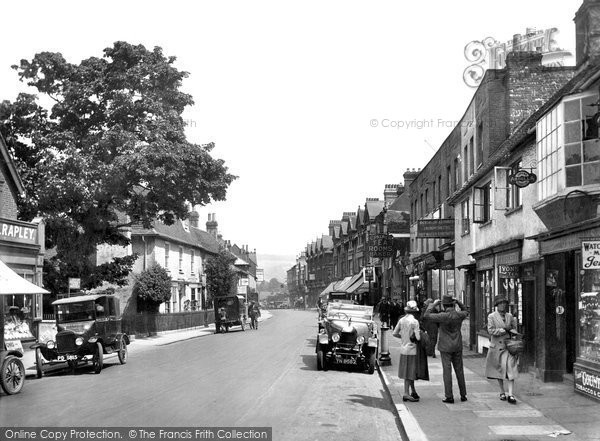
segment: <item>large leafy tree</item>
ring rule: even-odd
[[[224,200],[228,186],[234,179],[222,161],[210,155],[213,144],[199,145],[188,142],[184,132],[183,110],[194,103],[191,96],[179,90],[183,79],[189,75],[174,66],[175,57],[166,57],[158,46],[152,50],[124,42],[117,42],[105,50],[102,58],[92,57],[75,64],[67,62],[60,53],[43,52],[14,66],[21,80],[38,91],[38,95],[21,93],[14,102],[0,102],[0,131],[13,155],[26,188],[26,195],[19,200],[19,217],[26,221],[40,214],[46,220],[46,247],[55,249],[56,254],[46,262],[46,283],[53,291],[66,289],[66,277],[81,277],[84,287],[98,286],[103,280],[123,284],[136,256],[120,258],[98,267],[89,258],[100,244],[127,246],[129,240],[123,230],[125,226],[138,222],[148,228],[155,219],[170,224],[188,214],[188,204],[206,204],[213,200]]]
[[[208,259],[205,266],[206,279],[207,283],[207,288],[209,296],[209,302],[211,302],[215,296],[223,296],[236,293],[237,279],[237,275],[233,265],[236,259],[231,253],[223,249],[219,254]]]

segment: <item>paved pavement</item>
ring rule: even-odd
[[[499,399],[499,388],[496,380],[488,380],[485,376],[485,359],[482,355],[465,349],[464,361],[468,398],[468,402],[461,402],[454,373],[453,380],[454,404],[446,404],[441,401],[444,397],[441,360],[438,351],[437,358],[428,357],[430,381],[416,381],[415,387],[420,397],[420,402],[403,402],[403,380],[398,378],[399,342],[387,332],[392,365],[380,366],[380,375],[394,403],[406,433],[404,438],[413,441],[435,441],[460,440],[471,441],[494,440],[500,441],[535,440],[549,440],[553,438],[566,441],[600,441],[600,403],[575,392],[571,383],[544,383],[528,373],[521,373],[515,385],[515,396],[518,402],[515,406]]]

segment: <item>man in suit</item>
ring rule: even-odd
[[[468,315],[466,308],[461,302],[448,295],[444,295],[441,301],[438,299],[428,305],[427,309],[424,313],[423,318],[432,322],[439,323],[438,340],[438,349],[441,355],[443,371],[444,389],[445,397],[442,401],[445,403],[454,403],[452,388],[452,366],[456,375],[460,393],[461,401],[467,401],[467,395],[463,364],[461,327],[463,321]],[[436,313],[434,310],[441,302],[443,311]],[[455,310],[457,305],[460,309],[460,311]]]

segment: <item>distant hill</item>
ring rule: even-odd
[[[282,255],[260,254],[257,255],[258,267],[264,269],[264,279],[268,281],[272,278],[276,278],[283,283],[287,281],[287,271],[296,264],[296,255]]]

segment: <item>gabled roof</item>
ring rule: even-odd
[[[344,221],[341,225],[341,235],[344,236],[348,235],[348,222]]]
[[[383,209],[384,205],[384,201],[378,200],[370,200],[368,199],[365,203],[365,222],[368,215],[368,222],[372,222]]]
[[[364,226],[364,210],[359,206],[357,210],[356,223],[356,229],[359,229],[363,224]]]
[[[351,216],[349,216],[348,223],[350,232],[355,231],[356,231],[356,224],[357,216],[355,215]]]
[[[325,250],[332,250],[333,248],[333,242],[332,237],[328,235],[324,235],[323,237],[322,235],[322,248]]]
[[[0,133],[0,157],[7,168],[14,184],[19,194],[24,194],[24,186],[20,177],[18,171],[14,162],[10,154],[7,146],[4,139]]]

